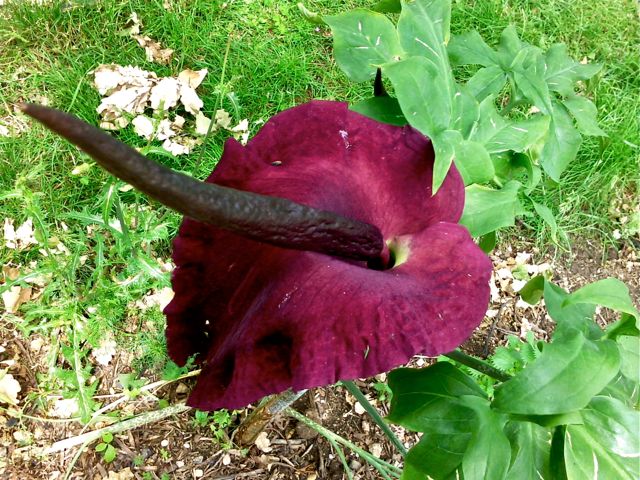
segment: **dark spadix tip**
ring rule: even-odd
[[[286,248],[311,251],[358,260],[372,260],[380,258],[386,248],[380,230],[375,226],[341,216],[331,212],[319,210],[282,198],[262,195],[198,181],[186,175],[176,172],[148,159],[132,148],[99,129],[73,116],[54,109],[34,104],[20,104],[21,110],[77,146],[88,154],[107,171],[170,208],[190,218],[228,230],[250,239]]]

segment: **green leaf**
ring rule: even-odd
[[[106,449],[103,454],[103,459],[104,457],[105,462],[109,463],[116,459],[117,453],[116,449],[111,445],[107,445]]]
[[[620,357],[615,342],[608,340],[590,341],[581,332],[576,332],[574,336],[564,338],[562,342],[555,341],[547,345],[538,359],[524,370],[497,388],[492,407],[505,412],[527,415],[551,415],[571,412],[585,407],[593,397],[605,387],[617,373],[620,367]]]
[[[468,138],[479,118],[479,103],[466,87],[460,87],[454,96],[452,104],[452,120],[450,128],[453,130],[458,130],[461,134],[463,138]]]
[[[625,377],[638,383],[640,383],[640,337],[634,336],[620,336],[617,340],[621,356],[621,372]]]
[[[394,25],[385,15],[361,9],[357,9],[339,15],[323,17],[325,21],[332,29],[334,40],[334,53],[337,63],[349,78],[357,82],[368,80],[375,75],[377,68],[385,64],[399,60],[404,54],[400,46],[397,32]]]
[[[541,168],[536,164],[534,164],[530,156],[523,153],[515,153],[511,158],[511,164],[514,169],[523,168],[527,171],[527,180],[525,184],[525,194],[529,195],[541,180]]]
[[[102,434],[102,441],[105,443],[109,443],[113,441],[113,434],[110,432],[104,432],[106,433]]]
[[[597,108],[590,100],[582,96],[577,95],[573,95],[566,98],[562,101],[564,105],[575,119],[579,130],[583,134],[589,136],[607,136],[605,132],[598,127],[597,116]]]
[[[564,458],[564,442],[566,431],[566,426],[560,425],[553,430],[550,454],[549,468],[550,472],[550,478],[553,480],[567,480]]]
[[[401,110],[398,102],[396,98],[384,96],[379,96],[363,100],[351,105],[350,110],[357,112],[374,119],[380,122],[398,126],[403,126],[408,123]]]
[[[400,105],[405,117],[411,125],[425,135],[433,139],[435,135],[447,129],[451,121],[452,99],[446,86],[446,80],[433,64],[423,57],[410,57],[410,58],[383,66],[383,71],[388,77],[392,83]]]
[[[514,60],[522,51],[524,46],[518,37],[516,29],[514,25],[509,25],[503,30],[497,50],[497,54],[501,67],[506,71],[510,71]]]
[[[372,8],[372,10],[377,12],[384,13],[401,13],[401,0],[379,0]]]
[[[618,374],[598,395],[611,397],[621,401],[630,408],[634,409],[638,409],[638,398],[640,394],[640,390],[638,386],[637,380],[631,380],[622,374]]]
[[[465,395],[486,396],[482,389],[477,385],[475,381],[449,362],[439,362],[429,367],[420,370],[404,368],[400,368],[392,371],[389,375],[389,386],[393,392],[390,412],[387,418],[390,421],[415,431],[421,431],[432,430],[432,421],[430,417],[425,421],[421,414],[430,409],[432,403],[440,399],[453,399]]]
[[[98,443],[95,447],[95,451],[97,452],[101,452],[105,450],[107,448],[108,444],[104,443]]]
[[[600,305],[618,311],[623,312],[636,317],[636,321],[640,321],[640,314],[633,304],[631,300],[627,286],[620,280],[613,278],[607,278],[587,285],[574,292],[564,300],[563,306],[582,304]]]
[[[536,480],[550,478],[549,473],[549,444],[551,440],[551,434],[549,430],[533,423],[516,421],[508,421],[505,427],[505,432],[509,440],[511,447],[511,463],[506,478],[509,480]]]
[[[435,480],[444,480],[449,478],[461,464],[471,437],[470,429],[475,416],[474,412],[453,402],[438,401],[432,411],[434,421],[442,418],[442,422],[433,422],[439,424],[436,428],[425,433],[414,447],[410,449],[405,459],[405,470],[410,466],[410,473],[414,475],[422,474],[422,477],[412,476],[406,478],[423,478],[427,475]],[[445,430],[439,429],[440,424],[449,424],[452,428]]]
[[[501,67],[497,66],[491,66],[489,67],[479,69],[468,81],[466,85],[468,89],[476,98],[480,102],[490,95],[498,95],[503,89],[507,79],[507,77]]]
[[[421,456],[419,455],[412,456],[412,461],[409,461],[406,457],[404,466],[400,480],[427,480],[427,474],[422,473],[419,469],[413,466],[413,461],[420,463]],[[415,449],[419,444],[414,447]],[[418,457],[414,459],[413,457]]]
[[[446,46],[449,40],[450,30],[451,5],[449,0],[415,0],[411,2],[404,2],[398,23],[398,33],[402,47],[410,55],[423,57],[427,59],[444,72],[446,71],[451,76]]]
[[[475,396],[465,396],[459,400],[464,405],[472,409],[476,416],[472,435],[462,461],[462,469],[465,480],[483,480],[487,479],[498,480],[504,479],[510,462],[511,451],[508,439],[503,430],[506,419],[504,415],[500,415],[490,408],[488,400]]]
[[[573,337],[577,331],[585,335],[588,339],[597,340],[603,336],[602,330],[594,323],[593,318],[595,311],[595,306],[586,304],[579,304],[567,306],[563,306],[563,303],[569,294],[560,287],[548,281],[545,281],[544,288],[544,293],[545,303],[548,313],[557,324],[553,334],[553,339],[558,340],[564,337]]]
[[[431,136],[431,140],[435,154],[435,160],[433,172],[432,189],[433,193],[435,194],[444,181],[450,169],[452,163],[455,157],[455,152],[458,145],[463,141],[460,132],[455,130],[448,130]]]
[[[480,237],[478,243],[479,247],[487,254],[491,252],[495,247],[497,243],[497,236],[495,231],[486,234]]]
[[[493,179],[495,172],[493,164],[488,152],[482,144],[472,141],[464,140],[455,146],[455,164],[463,179],[466,186],[475,183],[483,183],[488,182]]]
[[[516,86],[528,100],[530,100],[539,110],[545,114],[550,115],[553,109],[551,101],[551,97],[547,83],[544,77],[544,72],[539,71],[536,64],[527,68],[514,70],[513,76]]]
[[[559,182],[561,175],[575,157],[580,146],[582,140],[581,136],[574,126],[570,116],[564,106],[556,101],[553,101],[553,111],[548,136],[539,159],[540,163],[544,170],[554,181]]]
[[[490,154],[510,151],[521,152],[526,150],[536,143],[549,129],[549,116],[537,115],[527,119],[518,121],[512,121],[499,114],[495,107],[493,97],[488,97],[479,105],[479,119],[475,129],[470,135],[470,139],[482,143]]]
[[[477,185],[472,185],[466,188],[466,197],[464,211],[459,223],[465,226],[473,237],[478,237],[504,227],[513,225],[516,212],[519,205],[517,195],[521,184],[516,181],[509,181],[500,191]]]
[[[524,301],[531,305],[535,305],[539,302],[543,295],[545,286],[545,277],[542,275],[538,275],[527,282],[523,288],[518,291],[518,293]]]
[[[454,65],[478,64],[487,67],[495,67],[499,60],[496,52],[487,45],[481,35],[476,31],[470,31],[463,34],[453,36],[447,47],[448,54],[451,61]]]
[[[636,336],[640,336],[640,331],[636,325],[636,319],[634,316],[627,313],[623,313],[620,319],[611,324],[607,326],[606,330],[606,334],[607,338],[616,339],[619,335]]]
[[[315,12],[308,10],[302,2],[298,2],[297,6],[304,19],[313,24],[320,25],[326,24],[323,19],[322,16]]]
[[[594,398],[587,408],[583,411],[584,425],[571,425],[567,427],[564,445],[564,452],[567,476],[570,480],[592,478],[634,480],[640,471],[640,413],[629,408],[624,403],[612,398],[599,396]]]
[[[547,207],[534,201],[532,201],[534,208],[536,212],[550,228],[550,232],[552,239],[555,243],[558,243],[557,235],[558,227],[554,216],[551,210]]]
[[[582,424],[583,420],[582,417],[578,411],[575,411],[566,413],[554,415],[510,415],[510,419],[514,420],[530,422],[546,428],[552,428],[560,425],[577,424]]]
[[[574,85],[576,81],[589,79],[601,70],[602,64],[581,64],[576,62],[566,54],[566,44],[554,44],[547,52],[545,56],[545,63],[546,67],[545,78],[550,90],[557,92],[563,96],[570,96],[574,94]]]

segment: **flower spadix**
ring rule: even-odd
[[[237,408],[286,389],[299,390],[343,380],[371,376],[407,362],[411,356],[419,353],[431,356],[451,351],[466,339],[483,318],[489,298],[490,261],[474,243],[465,228],[457,224],[464,205],[464,184],[454,166],[435,196],[431,190],[434,155],[430,141],[414,129],[383,124],[349,110],[344,103],[315,101],[285,111],[270,119],[245,147],[233,139],[227,140],[222,158],[207,183],[226,188],[221,195],[251,192],[267,202],[244,202],[241,196],[227,202],[218,217],[193,211],[193,201],[178,190],[206,188],[155,181],[154,192],[136,177],[145,172],[124,172],[125,166],[107,169],[190,218],[186,217],[174,242],[175,269],[172,279],[175,296],[166,309],[168,354],[180,365],[194,354],[203,370],[187,403],[200,409]],[[270,229],[268,223],[282,221],[284,213],[274,206],[280,201],[292,206],[292,228]],[[92,139],[88,144],[54,128],[97,158],[104,154]],[[311,212],[307,222],[298,222],[298,206]],[[160,166],[144,158],[152,176]],[[162,197],[162,189],[172,190],[172,201]],[[240,216],[236,223],[225,220],[225,214]],[[201,201],[221,202],[202,193]],[[40,119],[33,105],[25,110]]]

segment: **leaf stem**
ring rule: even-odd
[[[477,358],[466,354],[459,350],[455,350],[445,355],[444,356],[473,369],[492,378],[502,382],[506,382],[512,378],[511,375],[507,374],[483,361]]]
[[[360,404],[371,417],[397,449],[401,453],[404,458],[408,452],[402,443],[393,432],[377,410],[369,401],[353,381],[341,381],[340,383],[344,386],[351,395],[353,395]]]
[[[347,447],[373,466],[386,478],[390,476],[399,477],[401,473],[401,469],[389,463],[374,456],[368,452],[342,437],[320,425],[290,407],[286,407],[285,413],[290,416],[303,423],[317,432],[324,437],[331,443],[335,442]]]

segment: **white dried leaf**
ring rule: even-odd
[[[0,370],[0,403],[8,403],[6,404],[16,405],[18,402],[17,394],[21,391],[21,387],[18,381],[10,374],[5,370]]]
[[[173,127],[178,129],[178,130],[182,129],[185,123],[185,118],[179,115],[176,115],[172,125]]]
[[[140,21],[136,12],[132,12],[129,18],[125,24],[125,26],[121,33],[125,35],[129,35],[131,36],[139,34],[143,26],[142,22]]]
[[[155,110],[164,109],[162,110],[167,110],[177,105],[178,100],[180,96],[180,82],[176,79],[171,77],[167,77],[160,80],[151,90],[150,101],[151,107]]]
[[[31,245],[36,245],[38,242],[35,237],[35,231],[34,231],[32,219],[28,219],[15,230],[13,219],[5,218],[4,227],[4,238],[6,247],[12,249],[24,249]]]
[[[108,477],[106,477],[106,480],[131,480],[135,478],[135,476],[130,467],[128,467],[118,472],[112,471],[108,471]]]
[[[362,405],[357,401],[356,401],[354,405],[354,409],[357,415],[363,415],[366,411]]]
[[[169,152],[175,156],[182,155],[190,153],[191,149],[187,146],[181,144],[168,139],[163,142],[162,147]]]
[[[515,292],[519,292],[528,282],[524,280],[522,280],[514,279],[512,283],[512,287]]]
[[[195,90],[187,85],[181,84],[180,91],[180,99],[184,106],[187,112],[192,113],[190,114],[195,115],[203,108],[203,101],[200,99]]]
[[[170,120],[165,118],[165,119],[161,120],[159,124],[157,129],[156,138],[160,140],[165,140],[174,137],[178,133],[172,129],[173,124]]]
[[[371,452],[376,458],[380,458],[382,454],[383,449],[382,445],[378,443],[374,443],[371,447]]]
[[[205,68],[198,71],[195,71],[190,69],[186,69],[179,73],[178,78],[183,84],[195,89],[200,85],[209,71]]]
[[[222,109],[220,109],[216,111],[215,117],[214,117],[216,122],[219,126],[223,128],[228,129],[231,124],[231,118],[229,114],[229,113]]]
[[[258,436],[255,441],[255,444],[258,449],[265,453],[268,453],[272,451],[272,449],[270,446],[270,440],[268,439],[267,432],[262,431]]]
[[[153,290],[146,295],[140,300],[136,301],[135,306],[141,310],[146,310],[155,306],[162,310],[166,307],[173,298],[174,293],[171,287],[165,287],[159,290]]]
[[[212,121],[201,112],[197,112],[196,117],[195,123],[195,127],[196,132],[200,135],[206,135],[209,130],[209,126],[211,125]],[[215,132],[216,128],[214,123],[214,128],[211,129],[212,132]]]
[[[134,130],[138,135],[143,137],[148,140],[151,140],[154,136],[154,131],[155,131],[152,119],[144,115],[139,115],[131,121],[134,128]]]
[[[5,126],[1,124],[0,125],[0,136],[10,137],[9,131],[9,129]]]
[[[76,398],[70,398],[68,399],[59,399],[55,400],[53,404],[49,409],[49,416],[56,418],[69,418],[73,417],[77,415],[79,411],[79,406]]]
[[[111,338],[104,338],[101,342],[98,348],[92,350],[93,355],[97,363],[104,366],[108,365],[116,353],[117,343]]]

